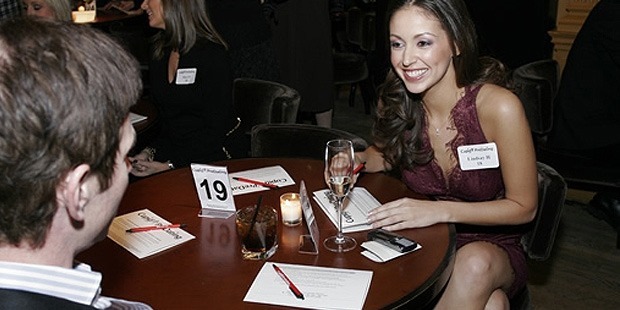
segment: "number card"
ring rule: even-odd
[[[227,218],[234,214],[236,210],[226,167],[206,165],[202,164],[191,164],[191,168],[196,188],[202,208],[199,217],[220,218]]]

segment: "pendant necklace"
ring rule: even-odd
[[[447,126],[450,121],[450,117],[448,117],[448,118],[444,123],[444,124],[439,127],[437,127],[433,126],[435,130],[435,134],[438,138],[440,135],[440,128],[445,127],[447,129],[451,129],[448,127]]]

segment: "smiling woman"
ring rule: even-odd
[[[381,90],[376,121],[373,130],[375,144],[365,151],[355,154],[357,163],[366,162],[366,172],[396,169],[411,190],[437,199],[432,202],[405,198],[384,204],[370,213],[368,220],[374,227],[390,230],[423,227],[443,222],[457,223],[457,253],[453,275],[436,306],[441,309],[461,308],[465,305],[472,309],[504,309],[509,307],[509,299],[525,286],[527,275],[524,252],[520,244],[523,228],[519,225],[531,221],[536,211],[537,197],[536,161],[528,123],[520,100],[504,86],[506,72],[500,62],[489,58],[479,59],[475,29],[463,0],[395,0],[388,13],[391,69]],[[468,148],[472,150],[468,155],[459,156],[458,148]]]

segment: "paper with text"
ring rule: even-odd
[[[344,206],[342,227],[344,233],[354,232],[368,230],[372,228],[367,222],[367,215],[369,211],[381,205],[372,194],[362,187],[355,187],[344,200],[343,205]],[[315,191],[313,194],[315,200],[328,217],[333,224],[337,227],[338,223],[337,212],[335,205],[331,199],[331,193],[329,189],[325,189],[323,190]]]
[[[229,174],[232,191],[233,196],[243,194],[267,190],[270,188],[264,186],[231,179],[234,177],[240,177],[244,178],[276,185],[282,187],[295,184],[295,182],[282,166],[276,165],[278,166],[273,166],[249,170],[241,171]]]
[[[173,224],[147,209],[137,211],[118,216],[113,220],[108,231],[108,237],[121,246],[140,259],[160,252],[188,241],[196,238],[184,230],[179,228],[155,230],[135,233],[129,233],[125,231],[131,228],[147,226],[156,226]]]
[[[301,292],[305,299],[298,299],[274,270],[272,262],[265,262],[246,295],[243,301],[313,309],[362,309],[369,289],[373,273],[372,271],[323,267],[310,266],[293,264],[276,263]]]

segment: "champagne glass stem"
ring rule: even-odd
[[[342,226],[342,214],[343,210],[342,209],[342,205],[344,197],[338,197],[336,200],[337,209],[338,215],[338,231],[335,242],[338,244],[340,244],[344,243],[344,236]]]

